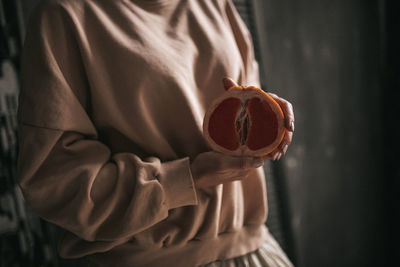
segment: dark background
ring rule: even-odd
[[[273,92],[290,101],[294,107],[296,119],[296,129],[293,143],[286,156],[276,163],[269,163],[266,168],[270,209],[268,224],[271,230],[295,264],[300,267],[339,266],[398,266],[396,257],[400,254],[398,242],[399,234],[399,185],[400,171],[399,162],[400,112],[398,100],[400,96],[399,65],[399,0],[235,0],[238,10],[252,33],[264,89]],[[64,264],[55,256],[55,230],[37,218],[23,203],[15,181],[16,141],[15,106],[16,84],[10,72],[1,71],[0,76],[0,135],[1,139],[0,192],[0,266],[60,266]],[[1,0],[1,60],[4,71],[6,63],[18,73],[20,51],[28,16],[37,0]]]

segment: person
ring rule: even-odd
[[[267,204],[263,166],[266,158],[234,157],[211,151],[202,134],[202,120],[209,104],[228,87],[237,84],[259,86],[258,65],[254,58],[252,41],[249,33],[230,0],[201,1],[197,0],[42,0],[31,16],[22,57],[21,88],[18,113],[20,144],[18,171],[19,184],[27,202],[38,215],[65,230],[59,242],[59,254],[64,258],[89,260],[100,266],[219,266],[218,264],[251,264],[248,266],[292,266],[289,260],[264,225],[267,215]],[[291,141],[294,128],[293,109],[288,101],[272,94],[284,110],[287,130],[283,142],[267,158],[278,160],[285,152]]]

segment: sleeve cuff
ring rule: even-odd
[[[189,158],[188,157],[170,162],[163,163],[158,177],[159,181],[163,187],[165,194],[165,198],[166,206],[170,209],[191,205],[197,205],[198,203],[197,196],[192,175],[190,169],[190,165]]]

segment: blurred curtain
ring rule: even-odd
[[[399,100],[398,48],[389,37],[398,38],[398,9],[394,9],[395,1],[373,0],[340,0],[336,1],[320,0],[262,0],[254,1],[261,56],[263,63],[263,79],[267,89],[290,101],[294,106],[296,121],[296,129],[292,145],[285,156],[274,166],[278,171],[277,181],[283,180],[286,187],[291,229],[294,243],[293,250],[297,265],[301,267],[336,266],[392,266],[395,246],[391,236],[399,226],[393,222],[398,206],[399,171],[397,154],[399,131],[394,130],[398,123]],[[388,71],[392,71],[391,81],[386,76]]]

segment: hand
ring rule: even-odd
[[[251,171],[264,165],[264,158],[242,157],[235,157],[226,155],[218,152],[211,151],[202,153],[195,157],[190,166],[196,189],[204,189],[232,181],[245,179]]]
[[[269,158],[273,160],[278,160],[282,157],[281,156],[285,154],[290,144],[291,144],[294,131],[294,120],[295,122],[293,108],[291,103],[277,96],[276,94],[268,93],[280,106],[284,114],[285,133],[284,137],[282,141],[277,148],[266,156],[263,158]]]
[[[285,154],[290,144],[291,144],[294,130],[294,114],[292,104],[284,99],[280,98],[276,94],[268,93],[280,106],[284,114],[284,122],[286,130],[284,137],[282,141],[276,149],[264,157],[262,158],[266,159],[268,158],[274,160],[280,160],[281,156]],[[233,86],[239,86],[236,82],[229,78],[224,78],[223,83],[226,90]]]

